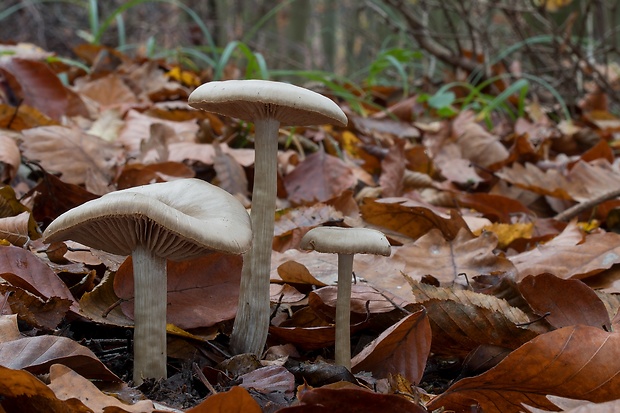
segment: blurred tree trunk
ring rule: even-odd
[[[287,38],[289,42],[287,49],[290,53],[291,63],[298,69],[310,69],[310,60],[307,54],[309,50],[306,37],[308,26],[312,12],[311,0],[297,0],[289,5],[290,11],[290,17],[287,32]]]
[[[335,71],[335,63],[337,39],[337,28],[339,5],[340,2],[336,0],[323,0],[321,34],[321,38],[324,58],[323,62],[322,69],[328,71]]]

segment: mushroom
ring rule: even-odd
[[[67,211],[52,222],[44,232],[44,241],[51,242],[70,239],[94,248],[116,254],[132,256],[134,279],[134,382],[141,383],[144,378],[166,378],[166,336],[167,278],[166,259],[180,261],[199,257],[214,251],[242,254],[249,249],[252,237],[250,218],[242,204],[225,190],[198,179],[184,179],[159,183],[112,192]]]
[[[356,253],[390,256],[390,245],[384,234],[375,230],[364,228],[317,227],[307,232],[303,237],[300,244],[301,249],[318,251],[324,253],[338,253],[337,300],[336,304],[335,333],[335,363],[341,365],[350,370],[351,366],[350,321],[350,305],[353,258]]]
[[[278,131],[280,126],[304,126],[330,123],[342,126],[347,124],[347,117],[336,104],[326,97],[307,89],[285,83],[259,80],[230,80],[210,82],[202,85],[192,92],[188,99],[189,105],[195,108],[254,122],[255,128],[255,167],[251,214],[254,236],[251,249],[244,257],[238,309],[231,338],[231,349],[235,352],[261,354],[267,339],[270,313],[269,282],[276,203]]]

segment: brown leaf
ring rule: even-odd
[[[447,241],[438,229],[433,229],[413,243],[396,248],[393,257],[406,263],[404,272],[417,281],[427,274],[438,279],[442,285],[450,285],[454,283],[466,285],[468,280],[461,274],[465,274],[470,279],[478,275],[501,274],[516,275],[515,268],[508,259],[494,254],[493,250],[497,245],[497,238],[493,233],[487,232],[475,237],[463,228],[452,241]]]
[[[481,345],[489,344],[514,349],[536,336],[535,332],[518,326],[518,324],[529,323],[529,319],[525,313],[516,307],[511,307],[505,300],[489,295],[451,288],[442,288],[412,281],[411,285],[416,305],[426,309],[433,333],[432,347],[434,353],[466,356],[468,352]]]
[[[452,240],[462,228],[467,228],[467,225],[460,215],[454,214],[448,219],[439,216],[429,209],[417,206],[409,206],[407,200],[403,198],[388,199],[365,199],[360,208],[362,216],[366,222],[398,232],[407,236],[415,240],[427,233],[434,228],[438,228],[445,237]]]
[[[133,321],[127,316],[123,312],[120,306],[120,300],[114,291],[114,277],[115,273],[105,275],[99,284],[90,292],[85,293],[80,300],[81,315],[85,316],[91,320],[101,324],[110,324],[125,327],[133,325]]]
[[[40,298],[19,287],[4,284],[0,284],[0,291],[4,294],[10,294],[7,300],[13,313],[17,314],[21,320],[34,327],[48,330],[52,330],[59,325],[72,305],[72,301],[56,297],[52,297],[46,300]]]
[[[483,410],[488,413],[499,412],[503,413],[518,412],[524,410],[522,404],[540,408],[555,409],[554,405],[545,397],[551,395],[586,400],[599,403],[616,399],[620,391],[620,335],[603,331],[597,327],[581,326],[567,327],[544,334],[532,340],[513,352],[495,367],[479,376],[463,379],[455,383],[426,407],[431,411],[442,407],[459,412],[470,412],[472,404],[478,403]]]
[[[77,185],[65,183],[58,178],[51,174],[45,173],[39,183],[32,190],[36,195],[33,210],[33,215],[36,220],[47,224],[63,213],[90,200],[98,198],[98,196],[88,191]]]
[[[518,281],[529,275],[536,275],[544,273],[550,273],[560,278],[567,279],[575,278],[580,279],[590,277],[603,271],[620,262],[620,235],[615,233],[594,233],[586,236],[585,240],[581,241],[581,234],[569,237],[570,232],[575,230],[575,224],[568,226],[563,233],[547,243],[540,245],[533,249],[517,255],[510,257],[510,261],[514,264],[518,271]]]
[[[336,157],[329,155],[322,151],[319,151],[305,158],[291,173],[284,177],[284,183],[290,201],[296,204],[300,204],[316,202],[324,202],[339,195],[346,190],[352,187],[357,181],[350,167],[346,165],[343,161]]]
[[[238,386],[234,386],[230,391],[218,393],[209,397],[204,401],[198,405],[186,411],[186,413],[261,413],[262,411],[258,404],[246,390]]]
[[[102,364],[92,351],[69,338],[49,335],[26,337],[0,344],[0,365],[15,369],[24,369],[34,374],[45,374],[52,364],[63,364],[71,368],[83,376],[92,379],[108,381],[119,381],[121,380]]]
[[[21,154],[16,141],[16,136],[12,135],[15,132],[3,131],[0,135],[0,182],[10,182],[16,175],[21,162]]]
[[[124,189],[156,182],[164,182],[182,178],[192,178],[196,175],[192,169],[182,163],[174,162],[164,162],[146,165],[138,163],[130,164],[124,166],[123,170],[117,179],[117,189]]]
[[[175,325],[183,329],[211,326],[219,322],[232,319],[236,315],[242,260],[241,256],[214,252],[202,258],[181,262],[168,261],[168,287],[167,322]],[[133,271],[131,259],[129,257],[118,270],[114,280],[114,290],[119,297],[126,300],[121,305],[124,313],[133,318]]]
[[[62,401],[55,396],[54,392],[32,374],[26,371],[0,366],[0,395],[2,398],[0,405],[3,412],[36,412],[59,413],[91,413],[91,410],[78,401],[69,403]]]
[[[20,85],[24,104],[35,108],[52,118],[58,120],[63,116],[81,116],[88,117],[88,112],[85,105],[75,93],[64,86],[57,75],[46,64],[42,62],[17,58],[13,58],[1,65],[1,67],[11,73]]]
[[[29,224],[31,216],[29,212],[23,212],[16,216],[12,217],[0,218],[0,239],[4,239],[10,242],[11,244],[22,247],[30,240],[29,233]]]
[[[214,145],[216,156],[214,157],[213,166],[217,175],[217,184],[231,194],[245,198],[249,197],[248,182],[247,177],[243,168],[236,160],[234,157],[229,154],[224,152],[219,144]]]
[[[412,383],[420,384],[431,348],[431,327],[424,309],[407,316],[383,332],[351,360],[353,372],[370,371],[375,378],[384,378],[399,373]]]
[[[592,289],[579,280],[565,280],[550,274],[542,274],[535,276],[531,275],[524,278],[519,284],[519,290],[534,312],[541,316],[546,313],[550,314],[544,319],[556,328],[574,325],[587,325],[611,331],[611,324],[608,312],[604,304]]]
[[[20,131],[40,126],[57,125],[60,123],[48,117],[33,107],[24,105],[20,105],[18,108],[5,104],[0,104],[0,128],[10,129],[14,131]],[[2,69],[0,69],[0,73],[2,73]]]
[[[609,402],[599,403],[593,403],[586,401],[560,397],[549,395],[546,397],[555,405],[560,408],[562,412],[569,413],[616,413],[620,412],[620,400],[614,400]],[[549,412],[549,410],[539,409],[525,405],[523,406],[527,408],[527,410],[533,413],[540,413]]]
[[[335,413],[355,412],[358,413],[379,413],[388,412],[411,413],[423,413],[427,411],[424,408],[400,396],[391,394],[380,394],[364,389],[357,389],[347,388],[339,389],[321,388],[307,389],[303,388],[298,393],[298,398],[302,404],[289,407],[279,410],[279,413],[322,413],[327,411]]]
[[[16,314],[12,314],[8,315],[0,315],[0,342],[6,342],[18,339],[22,337],[18,327]]]
[[[273,392],[277,392],[292,398],[295,387],[295,379],[292,373],[288,371],[285,367],[279,366],[266,366],[240,376],[241,384],[239,386],[249,390],[252,389],[266,395]]]
[[[453,134],[456,138],[456,143],[460,148],[463,158],[469,160],[475,164],[487,167],[499,163],[508,158],[508,151],[499,140],[499,138],[491,134],[475,121],[476,114],[468,109],[459,113],[459,115],[453,120],[452,129]]]
[[[117,74],[112,73],[94,80],[77,83],[77,90],[80,95],[88,97],[92,101],[97,102],[100,111],[111,108],[137,103],[136,95],[132,91]]]
[[[404,178],[406,162],[405,151],[405,140],[399,139],[392,145],[390,147],[387,154],[381,163],[381,174],[379,178],[379,183],[382,189],[382,197],[397,197],[402,196],[404,184],[403,180]]]
[[[95,412],[104,412],[113,407],[117,408],[116,412],[121,413],[137,413],[152,412],[154,409],[153,403],[149,400],[141,400],[132,405],[129,405],[121,402],[115,397],[107,395],[100,390],[91,382],[68,367],[61,364],[55,364],[50,367],[50,382],[49,387],[60,400],[76,399],[80,401]]]
[[[513,217],[517,214],[523,214],[527,216],[534,216],[534,213],[517,200],[515,199],[500,195],[481,193],[458,192],[455,196],[455,200],[462,207],[472,208],[483,214],[487,218],[494,222],[511,223]]]
[[[13,246],[8,246],[4,247],[0,247],[0,276],[9,283],[45,299],[56,297],[67,299],[72,303],[71,310],[78,314],[79,308],[75,299],[67,287],[51,269],[29,251]]]
[[[24,139],[22,145],[23,155],[32,160],[38,160],[45,169],[51,172],[58,172],[62,174],[62,181],[69,183],[79,185],[87,183],[87,177],[92,173],[94,178],[103,182],[109,183],[114,174],[116,168],[123,156],[119,146],[105,141],[97,137],[86,134],[79,130],[60,126],[48,126],[29,129],[22,132]]]

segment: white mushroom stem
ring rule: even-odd
[[[277,181],[277,163],[278,133],[280,122],[272,118],[255,120],[255,160],[254,183],[250,216],[253,227],[253,237],[251,249],[244,255],[244,260],[240,287],[239,306],[235,320],[231,337],[231,348],[236,353],[252,353],[257,355],[261,354],[265,345],[268,333],[270,312],[269,284],[276,203]]]
[[[141,384],[144,378],[153,378],[158,379],[167,377],[166,362],[166,324],[167,290],[167,276],[166,259],[154,255],[144,246],[138,245],[132,254],[134,281],[134,368],[133,379],[136,384]]]
[[[336,311],[335,328],[335,360],[336,364],[341,365],[350,370],[351,366],[350,320],[350,308],[351,290],[353,267],[353,260],[354,254],[338,254],[338,281]]]

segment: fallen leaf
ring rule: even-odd
[[[44,336],[24,337],[16,340],[0,343],[0,365],[14,369],[24,369],[34,374],[46,374],[52,364],[63,364],[71,368],[83,376],[92,379],[116,382],[121,380],[103,365],[91,350],[66,337],[43,335]]]
[[[86,134],[80,130],[61,126],[49,126],[30,129],[22,131],[23,137],[22,148],[24,156],[29,159],[39,161],[46,170],[61,173],[63,182],[79,185],[86,184],[89,174],[93,174],[94,179],[109,183],[115,174],[115,170],[123,157],[121,149],[117,144],[107,142],[97,137]]]
[[[11,369],[4,366],[0,366],[0,395],[2,399],[0,403],[3,412],[37,412],[60,413],[88,413],[93,412],[79,401],[63,401],[57,398],[53,391],[42,382],[29,372],[17,369]]]
[[[298,393],[299,405],[289,407],[279,410],[279,413],[322,413],[327,411],[335,413],[353,412],[360,413],[375,413],[390,412],[413,413],[425,413],[426,409],[412,402],[401,396],[390,394],[380,394],[364,389],[357,389],[345,388],[341,389],[319,388],[309,389],[303,388]]]
[[[402,196],[404,187],[404,177],[406,168],[405,147],[405,141],[399,138],[388,150],[387,154],[381,163],[381,174],[379,178],[379,183],[382,189],[382,196],[386,198],[389,197],[397,197]]]
[[[0,218],[0,239],[4,239],[16,246],[22,247],[30,240],[29,233],[29,224],[31,216],[29,212],[24,212],[14,217]]]
[[[53,297],[59,297],[71,301],[71,311],[78,313],[79,309],[75,299],[67,287],[51,269],[29,251],[13,246],[0,247],[0,276],[5,280],[14,286],[22,288],[39,297],[47,299]]]
[[[464,285],[468,282],[466,276],[470,279],[478,275],[499,274],[516,275],[516,271],[513,265],[507,258],[495,255],[493,251],[497,244],[497,238],[493,233],[487,232],[476,237],[463,228],[452,241],[447,241],[438,229],[433,229],[413,243],[394,249],[393,258],[405,262],[404,272],[410,277],[417,280],[428,274],[433,276],[444,286],[448,286],[454,283]]]
[[[56,297],[52,297],[45,300],[21,288],[5,284],[0,284],[0,292],[11,295],[6,300],[12,312],[18,315],[20,320],[25,322],[29,325],[40,329],[51,330],[55,329],[63,320],[73,303],[71,300]]]
[[[510,306],[506,301],[490,295],[464,290],[437,287],[413,281],[409,278],[415,301],[414,307],[422,307],[426,309],[433,333],[432,350],[436,354],[460,355],[464,357],[472,350],[481,345],[493,345],[511,349],[516,348],[535,337],[537,333],[519,325],[523,324],[529,324],[530,320],[526,314],[518,308]]]
[[[324,202],[339,195],[346,190],[352,187],[357,181],[353,174],[350,167],[337,157],[327,154],[323,151],[320,151],[308,156],[290,173],[284,177],[284,184],[290,201],[296,204],[302,204],[316,202]]]
[[[470,412],[472,405],[478,404],[487,413],[499,412],[503,413],[518,412],[523,409],[522,403],[539,408],[555,409],[555,407],[545,396],[550,395],[586,400],[599,403],[614,400],[620,392],[620,335],[603,331],[602,329],[582,325],[562,328],[539,336],[514,351],[495,367],[479,376],[463,379],[455,383],[443,393],[431,401],[427,407],[430,411],[441,408],[458,412]]]
[[[431,348],[431,328],[425,310],[420,310],[405,317],[397,323],[384,331],[374,340],[351,360],[353,372],[371,371],[374,378],[385,378],[391,375],[400,374],[412,383],[420,384]]]
[[[234,386],[228,391],[215,394],[210,396],[204,401],[198,405],[186,411],[186,413],[261,413],[262,410],[258,404],[246,390],[238,386]]]
[[[50,373],[49,377],[50,383],[48,386],[60,400],[76,399],[80,401],[95,413],[103,413],[114,408],[120,409],[116,412],[134,413],[151,412],[154,410],[153,402],[149,400],[141,400],[132,405],[129,405],[121,402],[116,398],[103,393],[91,382],[68,367],[61,364],[54,364],[50,366]]]
[[[460,149],[463,157],[477,165],[485,167],[500,163],[509,156],[508,151],[500,141],[498,137],[491,134],[475,121],[476,115],[472,110],[464,110],[459,113],[452,123],[452,132],[456,143]]]
[[[0,135],[0,163],[2,166],[0,176],[0,182],[10,182],[16,175],[21,162],[21,154],[15,138],[14,132],[7,131],[3,131]]]
[[[215,252],[200,258],[181,262],[167,261],[168,289],[167,322],[183,329],[211,326],[219,322],[234,318],[237,307],[242,260],[241,256]],[[118,270],[114,279],[114,289],[117,296],[124,299],[121,307],[126,315],[133,318],[133,266],[129,257]]]
[[[587,325],[611,331],[611,322],[605,305],[591,288],[579,280],[567,280],[559,278],[551,274],[541,274],[535,276],[531,275],[524,278],[518,285],[523,297],[538,316],[548,313],[550,314],[544,319],[556,328],[560,328],[573,325]]]

